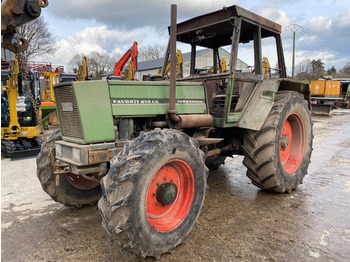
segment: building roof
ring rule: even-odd
[[[140,71],[149,70],[161,68],[163,66],[164,58],[157,58],[159,59],[150,60],[146,61],[138,62],[137,67],[137,71]],[[196,57],[199,57],[213,50],[211,49],[202,49],[196,51]],[[191,57],[191,52],[186,52],[188,53],[183,53],[183,61],[184,63],[190,61]],[[239,59],[237,60],[244,64],[248,66],[246,63]],[[228,51],[222,48],[219,49],[226,51],[225,52],[229,53]]]
[[[157,58],[159,59],[150,60],[146,61],[138,62],[137,69],[137,71],[140,71],[154,69],[159,68],[163,66],[164,58]],[[196,53],[196,57],[198,57],[211,51],[211,49],[203,49],[201,50],[197,50]],[[188,53],[183,53],[183,58],[184,62],[190,61],[191,56],[191,52],[186,52]]]

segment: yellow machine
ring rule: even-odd
[[[311,82],[311,88],[310,92],[311,96],[319,96],[326,97],[339,98],[341,91],[341,82],[336,80],[314,80],[312,81]]]
[[[62,79],[62,74],[58,72],[44,72],[44,90],[43,90],[41,107],[43,116],[42,119],[42,123],[45,128],[48,128],[48,125],[58,125],[59,123],[56,111],[56,106],[55,99],[53,91],[53,86],[59,83],[61,77]],[[79,68],[77,77],[75,81],[81,81],[90,80],[87,57],[83,56],[82,62]]]
[[[263,69],[263,75],[266,77],[271,77],[271,67],[269,61],[267,57],[263,57],[262,65]]]
[[[218,73],[222,73],[226,71],[227,69],[227,64],[225,59],[223,57],[222,59],[221,57],[220,62],[217,66],[217,71]],[[214,67],[211,67],[209,70],[210,73],[214,73]]]
[[[125,70],[123,77],[123,80],[135,80],[134,75],[135,77],[135,69],[134,69],[132,61],[129,61],[126,69]]]
[[[83,81],[87,80],[88,76],[89,78],[89,73],[87,57],[85,56],[83,56],[82,63],[79,67],[77,79],[77,81]]]
[[[41,144],[41,140],[38,136],[41,132],[39,124],[37,120],[37,116],[35,111],[35,107],[39,109],[39,114],[42,114],[39,108],[40,100],[39,74],[28,71],[26,81],[22,81],[22,77],[19,71],[18,62],[16,58],[14,58],[11,64],[10,70],[2,70],[2,77],[1,102],[1,152],[3,156],[20,157],[22,156],[35,155],[39,152]]]
[[[59,83],[60,73],[56,72],[44,72],[44,87],[42,97],[42,101],[45,102],[55,102],[55,98],[53,92],[53,85]]]
[[[182,67],[183,63],[183,56],[181,50],[177,50],[176,55],[177,61],[176,74],[176,78],[181,78],[184,76],[182,75],[183,73]],[[169,77],[168,76],[170,71],[170,60],[169,60],[166,65],[165,69],[161,68],[162,69],[158,70],[158,74],[160,74],[164,80],[165,79]]]
[[[41,112],[39,108],[40,102],[40,84],[38,72],[25,72],[24,82],[20,73],[18,60],[14,58],[11,65],[10,70],[2,70],[1,109],[1,153],[5,156],[17,157],[35,155],[40,151],[41,143],[41,139],[37,137],[40,134],[41,130],[37,117],[41,118]],[[2,45],[3,47],[16,53],[25,51],[30,43],[16,32],[16,28],[39,17],[41,13],[41,8],[48,7],[48,0],[8,0],[1,3],[1,25]]]
[[[325,79],[323,80],[315,80],[311,81],[310,94],[310,101],[312,112],[315,114],[330,115],[332,114],[332,110],[334,106],[334,102],[340,99],[342,99],[341,94],[341,82],[336,80]]]
[[[56,109],[55,98],[53,92],[53,85],[54,85],[60,82],[60,73],[56,72],[44,72],[44,86],[43,90],[41,106],[42,114],[42,123],[45,128],[50,124],[53,125],[57,125],[58,123],[57,114],[55,113]]]

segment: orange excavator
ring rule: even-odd
[[[114,72],[114,77],[122,77],[123,80],[135,80],[135,73],[137,69],[138,46],[138,45],[136,41],[135,41],[130,49],[120,58],[118,62],[115,63]],[[129,61],[128,65],[125,71],[123,77],[123,69],[126,64]]]

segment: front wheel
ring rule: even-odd
[[[50,149],[55,157],[55,151],[54,149],[55,141],[63,139],[61,138],[60,129],[54,131],[47,141],[43,143],[41,150],[37,157],[37,175],[43,189],[52,199],[67,206],[71,206],[80,207],[84,205],[93,205],[101,198],[101,190],[98,181],[91,180],[69,172],[60,174],[56,176],[54,173],[54,167],[50,161],[49,152]],[[92,179],[93,175],[91,175]]]
[[[103,225],[113,240],[124,248],[128,249],[142,257],[151,256],[158,258],[161,254],[173,251],[176,246],[183,242],[195,225],[202,208],[207,187],[206,182],[208,171],[205,165],[205,155],[199,148],[197,142],[185,134],[175,130],[156,130],[146,133],[141,133],[139,137],[126,143],[121,154],[111,159],[111,167],[109,172],[101,181],[103,196],[98,204],[103,220]]]
[[[264,190],[289,193],[301,184],[309,166],[311,156],[313,135],[312,128],[311,112],[308,108],[308,103],[301,94],[291,91],[277,92],[274,105],[260,131],[247,131],[244,138],[244,159],[243,163],[247,168],[247,176],[251,179],[253,184]]]

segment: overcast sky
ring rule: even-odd
[[[292,32],[286,28],[293,24],[297,24],[303,28],[296,33],[296,64],[304,59],[321,59],[325,64],[326,70],[334,65],[339,71],[350,59],[350,6],[348,0],[268,0],[264,1],[252,0],[247,1],[239,0],[175,0],[171,1],[161,0],[131,0],[127,1],[115,0],[100,0],[96,1],[80,0],[49,0],[49,6],[42,10],[42,15],[56,39],[59,48],[55,55],[35,58],[65,66],[73,56],[78,53],[88,54],[93,51],[106,52],[110,54],[121,55],[132,45],[133,41],[138,41],[139,47],[155,44],[167,44],[168,38],[167,27],[170,23],[170,4],[177,3],[178,22],[220,9],[225,6],[230,6],[236,4],[282,25],[282,35],[286,65],[289,72],[291,68],[292,52]]]

